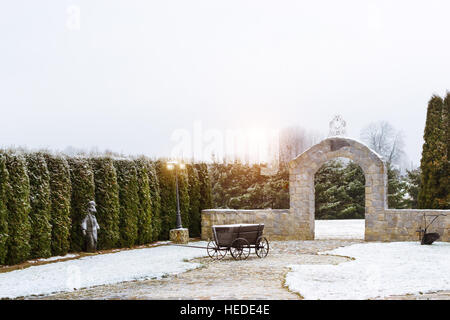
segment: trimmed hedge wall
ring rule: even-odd
[[[9,186],[7,194],[7,199],[6,203],[8,212],[8,228],[9,236],[8,241],[7,264],[13,264],[21,263],[30,257],[30,247],[31,225],[29,220],[30,208],[30,189],[29,178],[27,172],[25,159],[23,155],[11,152],[6,153],[6,166],[9,176]]]
[[[147,163],[148,167],[149,185],[150,192],[150,196],[152,200],[152,241],[157,241],[159,237],[161,230],[161,218],[160,214],[161,210],[161,202],[160,187],[156,169],[156,163],[149,161]]]
[[[96,217],[101,229],[98,233],[98,249],[109,249],[117,247],[119,244],[120,237],[119,226],[120,206],[119,197],[119,186],[117,182],[117,175],[113,159],[106,157],[91,159],[91,164],[94,172],[95,192],[95,199],[97,212]]]
[[[46,154],[45,157],[50,178],[50,191],[51,213],[50,222],[52,226],[51,249],[53,255],[66,255],[70,248],[70,241],[71,219],[70,213],[71,209],[71,190],[70,169],[67,161],[63,156]]]
[[[0,264],[17,264],[32,258],[48,257],[52,255],[64,255],[71,251],[80,251],[84,249],[84,237],[82,236],[80,223],[87,212],[88,201],[95,200],[97,204],[96,216],[101,228],[98,233],[98,249],[108,249],[138,245],[144,245],[157,240],[168,240],[169,230],[176,227],[176,199],[175,172],[167,169],[166,160],[162,159],[153,161],[145,157],[117,159],[108,156],[92,157],[70,157],[44,152],[34,152],[28,153],[0,150]],[[189,227],[191,236],[200,236],[200,214],[202,209],[210,207],[210,185],[207,166],[204,164],[186,165],[186,170],[180,170],[178,174],[180,203],[183,227]]]
[[[8,227],[8,213],[6,204],[7,198],[7,194],[9,186],[8,183],[8,172],[6,169],[6,158],[4,154],[0,153],[0,265],[6,263],[7,251]]]
[[[159,182],[161,202],[160,216],[161,226],[160,231],[158,237],[159,240],[164,240],[169,239],[169,230],[176,227],[176,193],[175,176],[173,171],[168,170],[166,165],[166,161],[162,160],[157,160],[155,164],[156,172]]]
[[[189,233],[191,237],[199,237],[201,233],[201,216],[200,199],[201,197],[199,176],[197,170],[194,165],[186,165],[187,170],[189,185],[189,200],[190,198],[189,207],[189,214],[190,218],[189,223]]]
[[[68,161],[70,169],[70,176],[72,188],[71,205],[71,222],[72,220],[71,229],[71,251],[81,251],[85,248],[84,239],[81,229],[81,223],[87,213],[87,208],[88,202],[95,199],[94,174],[88,159],[80,157],[76,157],[74,158],[69,158]]]
[[[139,202],[138,200],[137,223],[138,234],[137,243],[138,245],[146,244],[151,242],[153,237],[152,230],[152,207],[150,189],[150,184],[148,168],[148,160],[143,157],[135,160],[135,164],[137,172],[138,196]]]
[[[138,237],[138,219],[137,217],[139,205],[139,191],[137,171],[134,162],[129,160],[116,160],[115,165],[117,172],[117,176],[119,188],[120,216],[119,220],[120,238],[119,245],[122,247],[131,247],[136,244]]]
[[[50,176],[45,159],[42,153],[32,153],[26,155],[27,166],[30,185],[30,200],[31,210],[30,214],[31,230],[30,246],[31,250],[30,257],[35,258],[42,257],[46,258],[51,256],[51,251],[52,227],[50,223],[51,217],[50,184]]]

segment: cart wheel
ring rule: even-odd
[[[250,253],[250,245],[248,241],[246,239],[242,238],[236,238],[232,243],[230,248],[231,254],[235,260],[243,260],[247,259]]]
[[[207,252],[210,258],[211,258],[214,260],[220,260],[224,258],[227,252],[227,250],[225,249],[221,249],[218,247],[216,245],[215,241],[212,240],[208,242],[207,248]]]
[[[262,236],[258,238],[256,242],[255,251],[258,257],[260,258],[264,258],[268,255],[269,249],[269,244],[268,240],[264,237],[262,237]]]

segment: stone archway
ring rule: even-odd
[[[307,150],[290,162],[289,166],[290,182],[290,233],[295,234],[297,239],[314,240],[315,196],[314,176],[317,170],[326,162],[335,158],[342,157],[350,159],[359,165],[363,171],[365,176],[365,240],[372,240],[378,237],[373,230],[377,230],[377,224],[382,224],[385,219],[384,214],[387,207],[387,172],[385,164],[380,156],[363,144],[353,139],[337,137],[333,137],[324,140]]]

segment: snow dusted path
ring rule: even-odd
[[[423,246],[416,242],[393,242],[391,243],[363,243],[324,252],[324,254],[350,256],[356,260],[335,265],[292,265],[292,271],[286,277],[287,284],[291,290],[299,292],[307,299],[360,299],[381,298],[394,295],[417,294],[445,290],[450,290],[450,243],[437,242],[430,246]]]
[[[161,279],[121,283],[80,290],[74,292],[54,295],[45,297],[29,297],[44,299],[254,299],[258,300],[269,299],[302,299],[299,295],[289,291],[284,285],[285,275],[289,271],[288,264],[334,264],[349,261],[343,257],[317,255],[316,251],[330,250],[340,246],[358,243],[358,241],[342,240],[323,241],[300,241],[270,242],[271,248],[268,256],[264,259],[259,259],[253,252],[246,261],[235,261],[228,254],[223,261],[213,261],[209,258],[196,258],[194,262],[202,263],[203,267]]]
[[[174,246],[160,246],[158,247],[128,250],[112,253],[89,256],[78,259],[36,266],[4,273],[0,273],[0,298],[14,298],[23,296],[52,293],[102,285],[128,281],[158,278],[187,271],[199,267],[201,264],[184,261],[205,255],[206,251],[193,248]],[[205,242],[196,242],[197,245],[207,246]]]
[[[315,240],[332,239],[359,239],[363,240],[365,233],[365,219],[350,219],[346,220],[315,220]]]

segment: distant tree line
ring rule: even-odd
[[[67,156],[54,154],[47,152],[24,152],[16,150],[0,150],[0,264],[16,264],[32,258],[42,258],[84,250],[84,239],[81,232],[80,224],[86,213],[88,201],[95,200],[97,204],[96,217],[101,228],[98,234],[98,249],[106,249],[128,247],[147,244],[154,241],[168,239],[170,229],[175,228],[176,206],[175,173],[167,169],[165,159],[152,160],[145,157],[133,158],[117,158],[109,155],[93,156]],[[186,170],[179,172],[180,198],[183,226],[189,228],[191,238],[200,236],[201,210],[212,207],[210,179],[206,164],[188,164]]]

